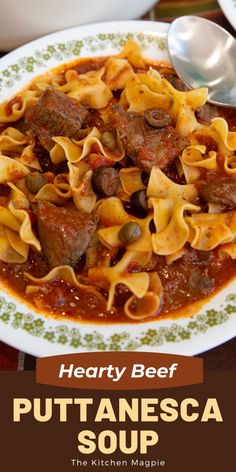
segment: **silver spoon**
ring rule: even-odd
[[[191,16],[184,16],[177,19],[171,24],[168,34],[168,45],[169,53],[173,66],[177,73],[189,88],[208,87],[209,90],[208,101],[213,104],[227,107],[236,107],[236,41],[232,35],[218,25],[208,20],[199,17]]]

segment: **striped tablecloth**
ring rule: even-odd
[[[236,35],[236,33],[231,27],[222,12],[217,1],[201,0],[161,0],[154,8],[145,15],[145,19],[164,21],[171,21],[178,16],[188,14],[201,15],[216,22],[229,30],[232,34]],[[201,355],[204,360],[205,368],[209,370],[236,370],[236,338],[231,341],[207,352]],[[35,358],[18,351],[0,342],[0,370],[30,370],[35,368]]]

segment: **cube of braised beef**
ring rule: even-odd
[[[41,145],[50,151],[55,143],[52,139],[53,136],[59,136],[76,137],[76,134],[80,129],[89,113],[88,110],[75,99],[68,96],[62,92],[57,90],[52,87],[48,87],[39,99],[26,113],[26,122],[30,127],[33,132],[38,138]]]
[[[190,142],[187,137],[181,136],[171,124],[160,129],[156,129],[148,124],[143,116],[134,112],[127,112],[119,106],[114,106],[113,109],[112,120],[114,127],[118,130],[127,155],[133,160],[134,164],[149,173],[154,165],[162,169],[166,167],[172,163]]]
[[[62,265],[67,265],[74,266],[78,260],[84,253],[88,247],[91,239],[97,229],[98,217],[70,207],[58,207],[45,201],[38,202],[37,215],[38,233],[44,256],[47,261],[50,269]]]

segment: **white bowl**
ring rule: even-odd
[[[22,44],[45,34],[74,26],[93,22],[113,20],[124,20],[137,19],[147,12],[158,0],[65,0],[32,0],[21,0],[17,2],[16,0],[1,0],[1,17],[0,40],[0,50],[4,51],[8,51]]]

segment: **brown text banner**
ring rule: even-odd
[[[64,355],[48,357],[37,359],[36,372],[36,383],[66,387],[102,390],[137,390],[161,388],[167,388],[198,384],[203,383],[203,363],[202,359],[176,355],[156,353],[140,352],[95,352],[91,353],[85,353]]]
[[[16,471],[33,472],[51,471],[62,472],[145,472],[187,472],[212,471],[216,472],[233,471],[235,462],[235,431],[236,413],[235,404],[236,382],[235,372],[204,372],[204,383],[177,388],[142,391],[114,391],[84,390],[61,388],[46,385],[36,384],[34,372],[0,372],[0,429],[1,441],[0,470],[10,472]],[[121,451],[118,439],[124,429],[127,436],[127,445],[130,446],[132,432],[136,431],[138,435],[144,430],[151,430],[157,433],[159,439],[156,445],[149,447],[147,454],[141,454],[139,448],[131,454],[125,454]],[[105,430],[109,430],[117,436],[117,448],[113,454],[102,454],[99,448],[99,438]],[[219,422],[212,419],[203,423],[202,418],[208,399],[217,399],[218,404],[223,420]],[[90,454],[84,454],[79,451],[79,434],[85,430],[90,430],[94,435],[95,450]],[[131,407],[137,398],[139,415],[138,422],[128,416],[123,422],[119,416],[123,411],[119,402],[125,399]],[[100,403],[105,399],[110,400],[116,417],[116,422],[112,417],[99,421],[95,421]],[[162,403],[168,399],[177,402],[173,412],[177,418],[171,422],[162,419]],[[194,400],[197,406],[188,408],[188,415],[199,413],[198,420],[191,422],[184,420],[181,410],[186,399]],[[150,412],[148,420],[142,418],[142,403],[145,399],[155,405],[155,413]],[[63,422],[60,413],[58,400],[67,402],[67,421]],[[87,418],[81,419],[81,408],[77,399],[88,403]],[[16,410],[13,404],[21,402],[20,422],[13,421]],[[44,418],[52,402],[52,408],[46,422]],[[150,418],[154,413],[159,419]]]

